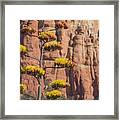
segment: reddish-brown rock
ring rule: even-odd
[[[36,32],[31,34],[29,33],[30,34],[22,33],[21,34],[22,38],[21,43],[22,44],[27,47],[28,50],[27,55],[28,56],[24,56],[22,59],[21,57],[21,66],[23,67],[29,65],[34,65],[39,66],[40,64],[39,60],[40,58],[40,54],[39,41],[38,37],[35,36],[38,36],[38,21],[32,20],[30,21],[25,21],[24,25],[25,24],[28,28],[28,26],[34,29],[35,31]],[[35,77],[25,74],[22,75],[21,73],[21,83],[26,85],[27,87],[27,91],[26,89],[25,94],[29,95],[30,96],[31,96],[36,99],[38,96],[38,81]],[[21,26],[21,30],[23,27],[24,26]]]
[[[27,88],[24,93],[34,98],[34,96],[36,100],[38,96],[38,80],[33,76],[28,75],[26,74],[22,74],[21,79],[21,83],[27,85]]]
[[[62,51],[57,50],[53,51],[44,51],[43,54],[43,62],[42,66],[46,71],[46,73],[43,80],[41,84],[42,88],[42,95],[46,96],[45,95],[46,88],[47,88],[50,82],[56,79],[65,79],[71,85],[67,87],[62,89],[66,99],[86,99],[90,100],[95,99],[99,99],[99,24],[98,20],[65,20],[68,26],[68,29],[62,29],[62,41],[61,43],[62,47]],[[28,55],[40,60],[41,56],[41,48],[40,41],[37,36],[38,36],[38,30],[42,32],[42,26],[44,21],[44,26],[43,31],[47,31],[51,30],[55,33],[56,32],[55,27],[55,23],[58,21],[50,20],[46,20],[42,21],[41,20],[37,21],[30,21],[29,27],[30,26],[36,30],[36,31],[32,36],[28,35],[22,35],[21,33],[22,42],[27,48],[28,46]],[[38,96],[38,84],[36,78],[33,78],[26,76],[30,80],[25,80],[25,75],[21,75],[22,82],[27,84],[28,88],[26,92],[26,93],[30,91],[31,91],[31,93],[34,97]],[[54,59],[60,57],[67,57],[71,60],[73,61],[74,67],[70,69],[64,68],[54,68]],[[21,63],[23,66],[30,65],[40,65],[39,61],[29,57],[23,57],[25,58],[21,59]],[[77,26],[81,26],[81,29],[78,33]],[[34,85],[33,81],[36,83],[36,87],[33,87]],[[25,23],[23,24],[25,24],[29,21],[25,21]],[[34,80],[30,81],[32,80],[31,79],[35,79]]]

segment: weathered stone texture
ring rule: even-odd
[[[37,100],[38,92],[38,83],[37,79],[33,76],[28,75],[26,74],[22,74],[21,79],[21,83],[27,85],[27,89],[25,90],[24,94],[26,94],[34,98],[34,96]]]
[[[67,87],[63,89],[64,94],[67,99],[84,99],[86,100],[99,99],[99,21],[97,20],[67,20],[68,28],[69,29],[62,29],[62,34],[63,32],[61,46],[62,44],[62,57],[67,57],[73,61],[74,67],[70,69],[63,68],[57,69],[59,68],[51,68],[55,66],[53,60],[58,57],[61,57],[59,53],[61,52],[59,50],[51,51],[44,51],[43,54],[44,61],[43,62],[43,66],[45,67],[46,73],[44,78],[44,82],[42,84],[42,92],[44,92],[44,88],[52,81],[56,79],[64,79],[68,81],[70,85],[70,86]],[[33,36],[25,35],[23,39],[23,44],[27,46],[29,51],[28,55],[36,58],[39,59],[40,57],[39,39],[38,38]],[[34,80],[31,80],[30,76],[26,76],[28,82],[24,82],[27,80],[23,79],[22,81],[29,85],[28,86],[27,92],[31,91],[32,95],[37,96],[38,92],[37,91],[37,87],[34,86],[34,82],[32,81],[35,81],[35,85],[38,86],[37,80],[35,78],[31,78]],[[55,21],[53,20],[45,20],[44,23],[45,27],[44,28],[45,31],[52,30],[55,34]],[[39,65],[39,61],[31,59],[30,57],[26,57],[26,58],[22,60],[22,64],[25,65]],[[37,36],[38,34],[38,21],[29,21],[31,22],[30,26],[34,28],[36,31],[33,35]],[[78,25],[82,26],[81,28],[81,32],[76,32],[77,26]],[[39,32],[43,29],[39,28]],[[42,22],[41,20],[39,24]],[[24,77],[25,79],[25,74]]]
[[[26,26],[29,26],[35,30],[35,33],[28,35],[30,34],[26,34],[24,33],[20,35],[23,36],[22,39],[22,44],[26,46],[28,49],[28,53],[27,53],[28,55],[23,57],[23,60],[21,57],[20,63],[21,61],[21,66],[23,67],[29,65],[35,65],[39,66],[39,64],[40,64],[38,60],[40,57],[39,41],[38,37],[35,36],[38,36],[38,23],[37,19],[35,22],[35,20],[31,20],[28,25],[28,21],[25,21]],[[34,77],[26,74],[22,74],[20,80],[21,78],[21,83],[25,84],[27,86],[27,90],[25,91],[25,95],[26,94],[33,97],[33,98],[37,99],[38,95],[38,80]]]

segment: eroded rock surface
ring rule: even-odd
[[[75,99],[86,100],[99,99],[99,24],[97,20],[88,21],[86,20],[68,20],[67,19],[68,29],[62,29],[62,40],[61,44],[62,46],[62,50],[60,51],[59,50],[51,51],[44,51],[43,54],[43,67],[45,68],[46,72],[44,79],[41,84],[42,84],[42,94],[44,94],[46,86],[52,81],[56,79],[64,79],[71,85],[67,87],[62,89],[64,93],[66,99]],[[21,34],[21,43],[23,43],[28,49],[28,56],[32,56],[33,58],[29,57],[25,57],[21,60],[21,64],[22,66],[31,65],[40,65],[41,52],[41,48],[40,41],[37,36],[38,36],[38,31],[42,31],[42,27],[43,21],[35,21],[31,20],[29,24],[30,27],[34,28],[36,32],[31,36],[29,35]],[[21,75],[21,82],[27,84],[27,89],[26,93],[30,93],[32,96],[37,97],[38,95],[38,82],[36,78],[23,74],[25,75]],[[64,68],[54,68],[54,59],[60,57],[67,57],[71,60],[73,61],[74,67],[70,69]],[[56,21],[52,20],[45,20],[44,23],[44,29],[45,31],[52,30],[55,34],[55,25]],[[77,27],[78,25],[82,27],[80,29],[78,32]],[[25,24],[27,25],[28,21],[25,21],[24,25]],[[62,55],[61,56],[60,52],[62,53]],[[38,30],[38,26],[40,26],[39,28]],[[37,59],[32,59],[35,58]]]

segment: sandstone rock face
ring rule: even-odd
[[[65,99],[72,100],[70,99],[77,100],[88,100],[99,99],[99,21],[97,20],[65,20],[68,26],[68,29],[62,29],[62,40],[61,42],[62,50],[48,51],[43,50],[43,53],[41,53],[41,47],[40,41],[37,36],[38,36],[38,31],[47,31],[51,30],[52,32],[56,33],[56,31],[55,26],[57,21],[53,20],[47,20],[41,21],[43,20],[35,21],[31,20],[29,24],[30,27],[34,28],[36,32],[31,35],[32,36],[29,35],[21,34],[21,43],[23,43],[28,49],[28,56],[32,56],[34,58],[29,57],[25,57],[21,60],[21,64],[22,66],[29,65],[37,65],[37,66],[41,65],[41,61],[39,61],[42,55],[42,66],[45,70],[46,72],[41,83],[42,88],[41,91],[43,96],[45,96],[45,93],[46,89],[50,82],[57,79],[63,79],[67,81],[70,85],[60,90],[64,93]],[[38,96],[38,80],[35,78],[28,75],[23,74],[23,76],[21,73],[21,82],[26,84],[27,86],[26,94],[30,94],[29,93],[33,96],[37,98]],[[60,57],[66,57],[72,60],[74,66],[71,68],[55,68],[54,65],[54,59]],[[23,23],[27,25],[28,20]],[[78,27],[78,25],[80,27],[80,31]]]
[[[92,42],[90,38],[86,39],[86,41],[85,42],[85,37],[82,35],[76,35],[74,38],[73,44],[73,48],[72,59],[75,64],[74,68],[73,69],[73,77],[74,77],[72,81],[75,83],[74,90],[75,94],[76,92],[77,94],[76,98],[79,99],[97,99],[99,95],[98,94],[98,90],[99,84],[98,86],[99,74],[98,66],[99,64],[98,62],[99,60],[97,48],[94,47],[95,43]],[[79,91],[82,90],[82,92]],[[80,94],[81,92],[81,96]]]
[[[37,99],[38,95],[38,83],[36,78],[32,76],[25,74],[24,73],[21,77],[22,82],[21,80],[22,83],[27,85],[27,89],[25,90],[25,94],[30,96],[36,99]]]
[[[29,34],[31,35],[25,33],[21,33],[22,38],[20,42],[22,42],[20,43],[27,47],[28,51],[27,53],[28,55],[23,57],[22,59],[21,57],[20,63],[22,67],[29,65],[34,65],[39,66],[40,64],[39,60],[40,56],[39,40],[36,36],[38,36],[38,21],[32,20],[30,21],[25,21],[24,23],[21,27],[21,30],[24,26],[23,25],[25,25],[30,27],[34,29],[35,31],[36,32],[31,34],[33,35]],[[26,94],[33,97],[33,99],[37,99],[38,95],[38,80],[34,77],[26,74],[22,74],[20,80],[21,78],[21,83],[25,84],[27,86],[27,90],[25,91],[25,95]]]

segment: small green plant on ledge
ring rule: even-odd
[[[59,50],[63,49],[62,48],[60,42],[58,42],[55,40],[53,41],[51,41],[44,44],[44,49],[49,51],[53,51],[58,49]]]
[[[57,64],[57,66],[70,68],[71,66],[72,68],[72,61],[67,58],[61,58],[63,57],[59,58],[56,58],[54,62],[56,67]]]
[[[37,78],[38,78],[44,75],[45,74],[45,70],[44,70],[41,68],[37,66],[33,66],[29,65],[30,66],[26,66],[22,67],[21,71],[22,73],[26,73],[32,75]]]

